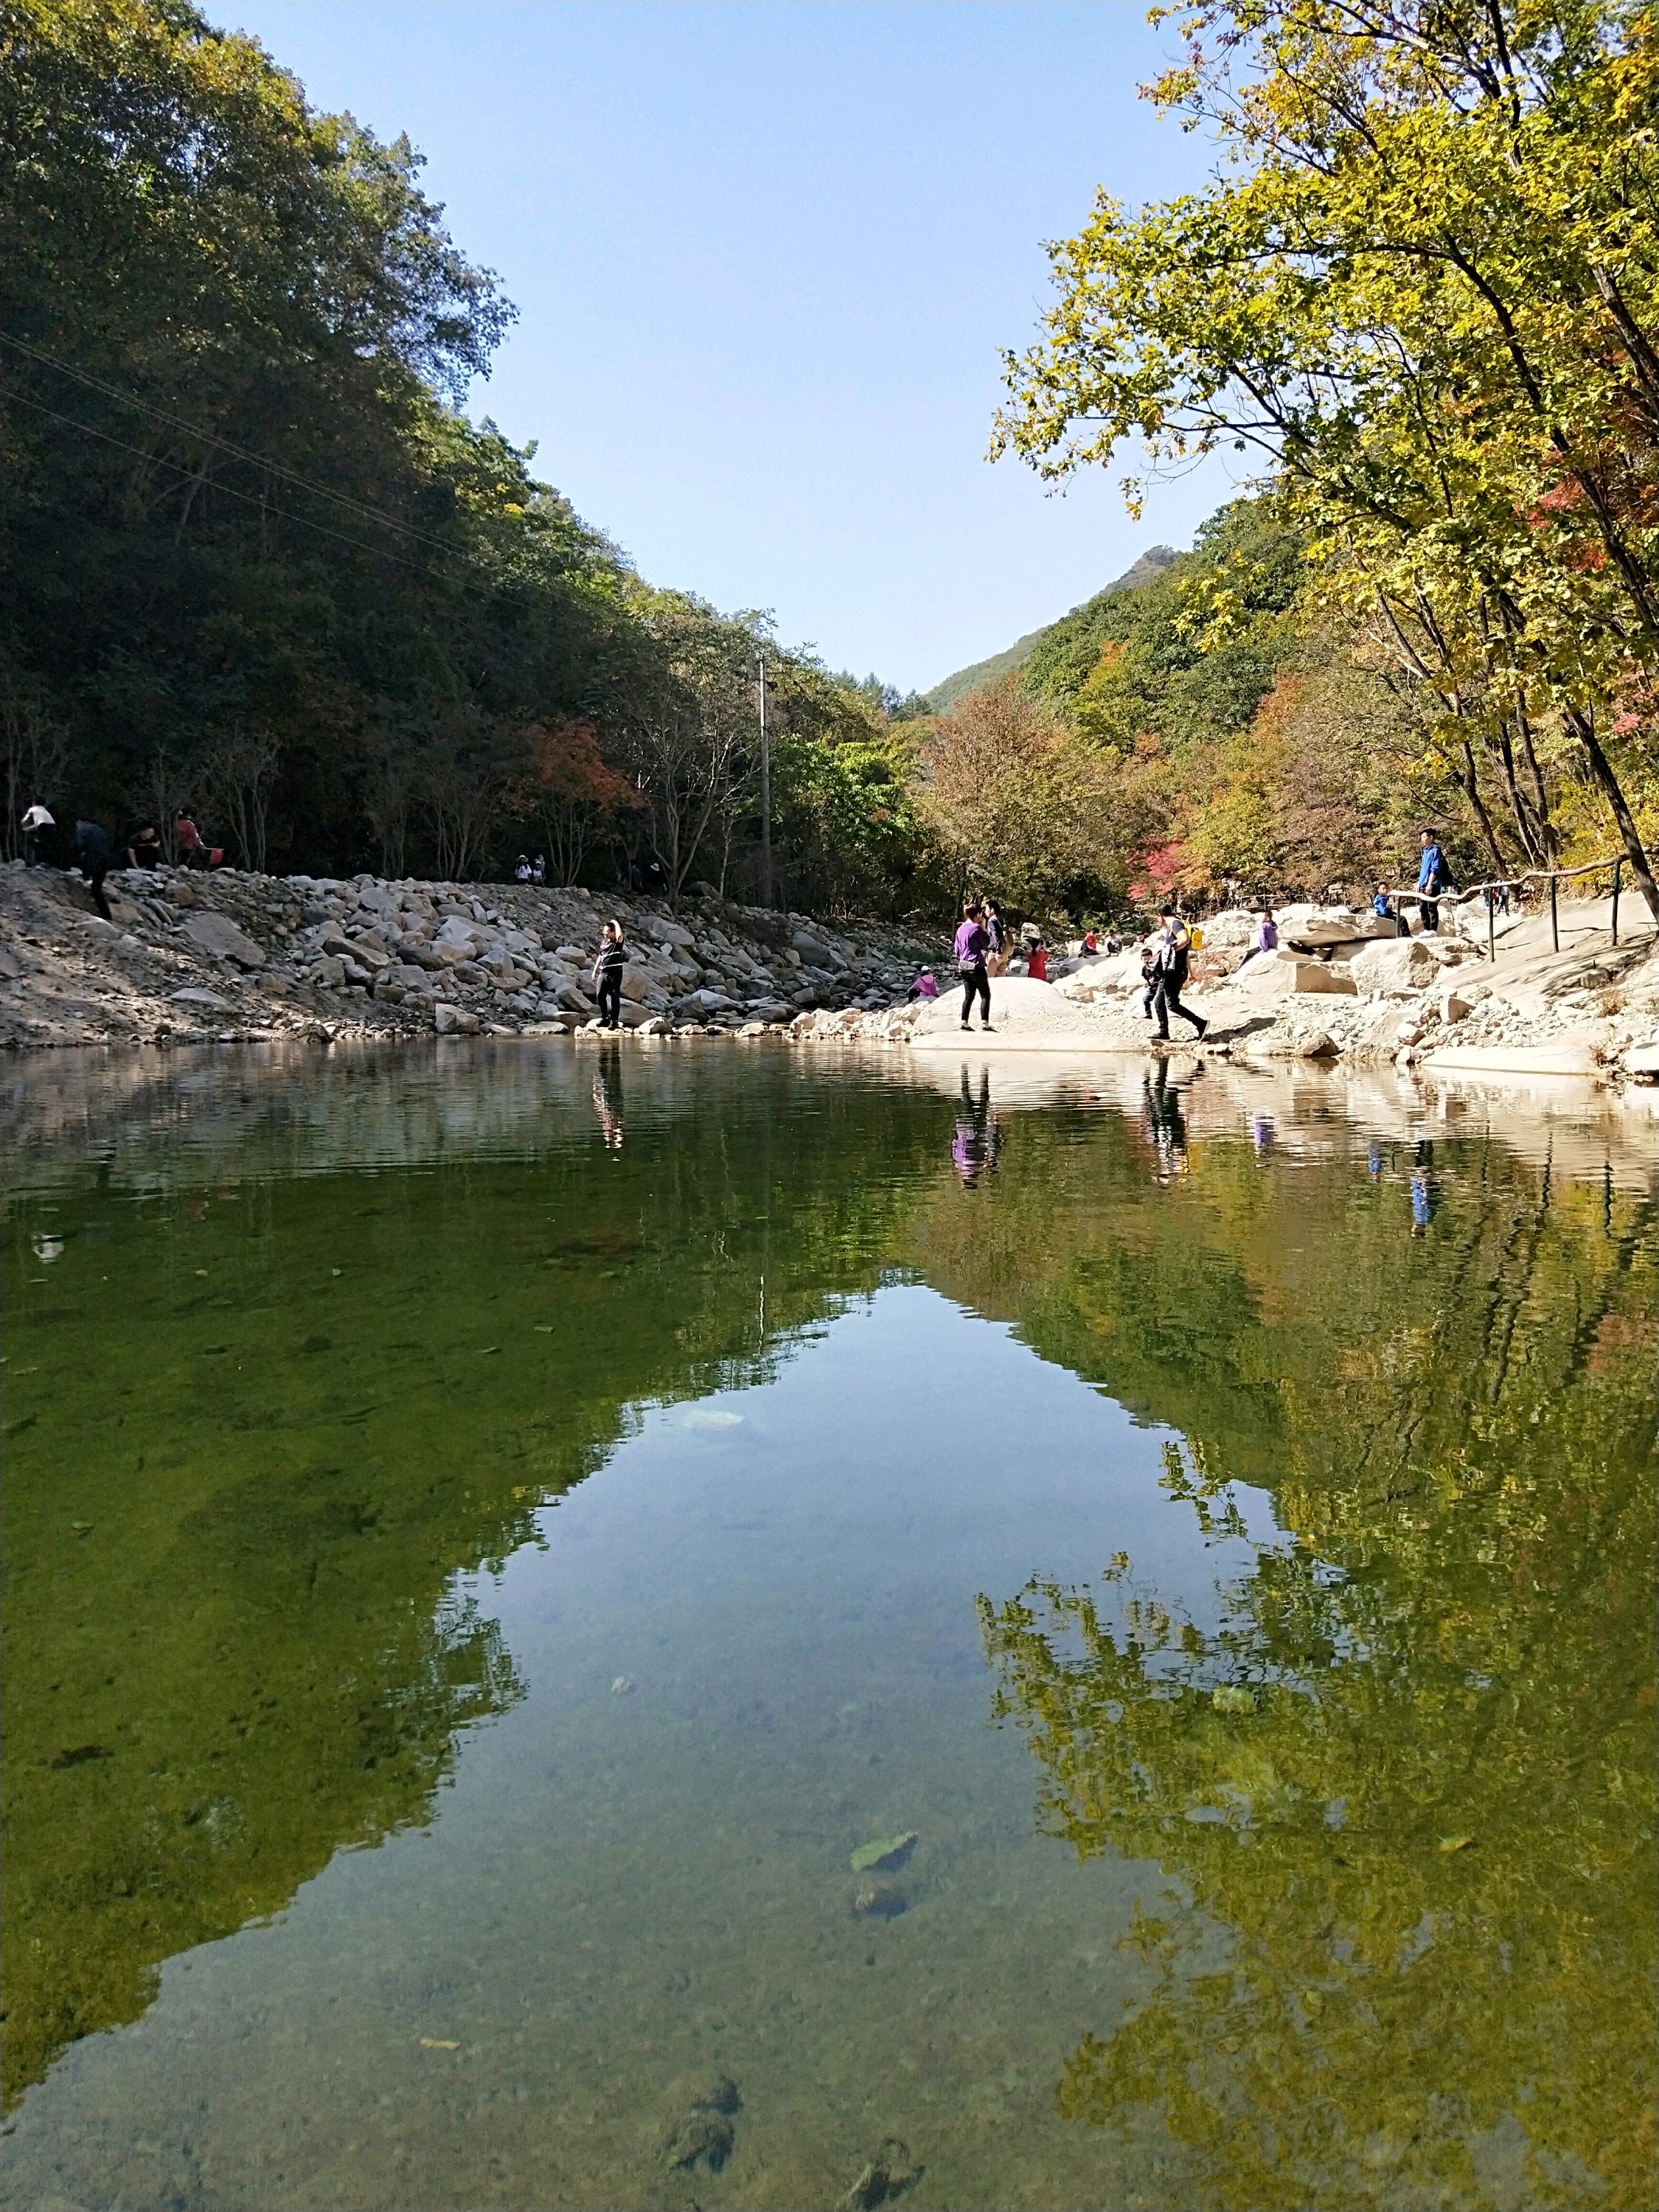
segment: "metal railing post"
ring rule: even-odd
[[[1550,908],[1552,928],[1553,948],[1559,952],[1559,947],[1557,890],[1557,877],[1552,872],[1549,878],[1550,894]]]
[[[1488,908],[1488,917],[1489,962],[1495,962],[1495,886],[1486,891],[1486,901]]]
[[[1613,870],[1611,917],[1612,929],[1612,944],[1616,947],[1618,944],[1618,920],[1622,866],[1622,860],[1615,860]]]

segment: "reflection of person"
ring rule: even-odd
[[[1411,1191],[1413,1221],[1412,1235],[1415,1237],[1422,1236],[1433,1219],[1435,1194],[1431,1177],[1432,1164],[1432,1146],[1426,1142],[1418,1146],[1411,1178]]]
[[[619,1029],[622,981],[627,958],[621,921],[614,918],[605,923],[599,951],[593,964],[592,981],[599,1003],[599,1018],[602,1026],[612,1030]]]
[[[1147,1133],[1157,1154],[1158,1181],[1165,1183],[1185,1168],[1188,1134],[1182,1112],[1180,1088],[1170,1082],[1167,1060],[1158,1059],[1156,1072],[1144,1079],[1144,1102]]]
[[[76,823],[75,844],[78,862],[88,882],[97,913],[106,921],[112,920],[104,890],[105,879],[115,860],[114,849],[108,834],[97,823],[83,818]]]
[[[955,936],[954,951],[958,974],[964,986],[960,1027],[968,1030],[975,998],[981,1003],[981,1029],[992,1029],[990,990],[986,963],[991,940],[983,923],[982,908],[971,901],[963,907],[963,919]]]
[[[993,1168],[1000,1143],[1000,1131],[990,1105],[988,1074],[981,1073],[980,1097],[976,1103],[971,1093],[965,1067],[961,1079],[961,1112],[954,1127],[951,1149],[953,1163],[965,1188],[975,1187],[982,1174]]]
[[[594,1073],[592,1095],[606,1149],[619,1152],[623,1145],[623,1095],[620,1060],[611,1047]]]

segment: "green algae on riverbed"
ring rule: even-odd
[[[651,1064],[565,1054],[451,1072],[426,1057],[158,1071],[138,1095],[84,1075],[72,1127],[16,1162],[8,1206],[5,1861],[6,2203],[682,2204],[690,2180],[662,2154],[710,2068],[742,2093],[730,2156],[694,2181],[709,2203],[829,2202],[891,2136],[912,2146],[917,2204],[1646,2204],[1653,2101],[1653,1198],[1626,1175],[1562,1174],[1489,1137],[1404,1143],[1346,1133],[1334,1108],[1266,1143],[1259,1116],[1172,1143],[1167,1091],[1135,1120],[1072,1102],[1000,1116],[970,1182],[952,1154],[958,1102],[772,1055]],[[848,1860],[915,1832],[900,1915],[856,1911]]]

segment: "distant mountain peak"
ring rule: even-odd
[[[1006,650],[948,676],[925,695],[925,704],[930,713],[945,714],[962,700],[986,689],[1025,664],[1050,625],[1046,624],[1019,639]],[[1145,550],[1124,574],[1067,612],[1073,614],[1108,596],[1140,586],[1173,562],[1178,556],[1173,549],[1159,544]]]

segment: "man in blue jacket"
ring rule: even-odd
[[[1450,886],[1443,856],[1435,831],[1425,828],[1421,834],[1421,851],[1417,889],[1425,895],[1419,906],[1425,932],[1438,930],[1438,904],[1435,895]]]

